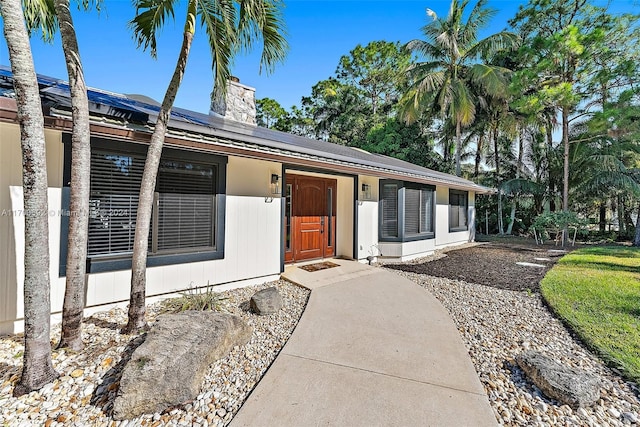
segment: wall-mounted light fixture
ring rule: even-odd
[[[365,200],[371,200],[371,188],[369,184],[363,183],[362,182],[361,188],[362,194],[362,198]]]
[[[280,177],[276,174],[271,174],[270,183],[270,189],[272,194],[279,194],[281,193],[280,186]]]

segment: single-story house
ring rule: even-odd
[[[339,256],[367,263],[368,257],[401,260],[427,255],[437,249],[474,240],[474,196],[488,189],[461,178],[355,148],[297,136],[255,126],[255,89],[230,81],[226,102],[214,104],[215,112],[203,114],[178,108],[173,109],[158,177],[151,230],[147,274],[147,296],[162,296],[194,287],[216,285],[220,290],[275,280],[287,264]],[[160,106],[149,98],[90,89],[91,137],[91,196],[86,288],[86,307],[95,309],[129,301],[131,256],[139,188],[146,150]],[[22,214],[22,179],[20,135],[10,69],[0,66],[0,334],[22,330],[24,263],[24,218]],[[49,188],[49,231],[52,313],[60,313],[64,296],[70,165],[70,131],[72,126],[68,85],[57,79],[38,76],[44,112]]]

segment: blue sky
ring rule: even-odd
[[[440,15],[446,15],[451,0],[399,1],[360,1],[354,0],[334,1],[288,0],[286,4],[285,13],[290,51],[284,64],[279,64],[271,75],[259,74],[259,57],[257,52],[238,57],[234,64],[233,72],[243,83],[256,88],[256,96],[274,98],[285,107],[300,103],[300,97],[309,95],[313,84],[332,75],[341,56],[347,53],[357,45],[379,40],[407,42],[412,39],[421,37],[420,29],[426,22],[425,8],[430,8]],[[87,85],[119,93],[140,93],[158,100],[162,99],[173,70],[182,38],[183,14],[177,13],[175,22],[168,22],[160,37],[157,61],[153,60],[148,53],[136,48],[127,24],[135,12],[128,0],[104,0],[103,10],[99,14],[95,11],[84,13],[73,10]],[[212,89],[211,59],[203,32],[197,30],[185,77],[174,105],[196,111],[209,112],[209,96]],[[45,44],[35,35],[31,42],[37,73],[67,80],[67,74],[59,39],[52,44]],[[489,5],[498,11],[488,31],[494,32],[502,30],[524,1],[490,0]],[[638,11],[637,0],[612,0],[615,11]],[[8,52],[4,38],[0,36],[0,64],[9,65]]]

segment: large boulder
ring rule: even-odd
[[[276,287],[270,287],[257,292],[250,298],[250,306],[253,311],[259,315],[266,315],[274,313],[281,309],[283,305],[282,297]]]
[[[534,384],[539,387],[545,395],[575,408],[590,406],[600,398],[601,381],[599,377],[595,375],[576,368],[565,366],[538,352],[530,350],[517,356],[516,360],[518,364]]]
[[[245,344],[250,338],[252,330],[243,320],[236,316],[208,311],[187,311],[177,314],[160,315],[147,335],[146,341],[134,351],[130,360],[124,368],[117,397],[114,402],[113,417],[118,420],[133,418],[142,414],[160,412],[172,406],[194,399],[199,393],[208,367],[215,361],[227,355],[233,347]]]

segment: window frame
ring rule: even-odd
[[[378,240],[381,242],[406,242],[435,239],[436,209],[436,187],[431,185],[404,181],[386,179],[379,181],[379,192],[380,196],[379,203],[378,234]],[[432,231],[407,235],[405,224],[406,208],[406,189],[431,191],[432,195],[431,210],[432,214],[430,219]],[[396,214],[397,230],[397,236],[393,237],[389,236],[384,236],[383,231],[384,229],[382,220],[383,218],[383,185],[397,185],[397,210]]]
[[[168,249],[148,254],[147,267],[179,264],[220,259],[224,259],[226,196],[226,172],[228,157],[176,148],[164,147],[162,155],[163,160],[191,161],[208,164],[213,166],[215,177],[213,192],[214,198],[212,218],[214,222],[213,227],[214,232],[212,241],[213,247]],[[117,254],[87,255],[87,273],[96,273],[131,269],[132,261],[132,252]],[[91,137],[91,150],[110,151],[116,154],[120,153],[146,156],[148,145],[132,142],[125,142]],[[68,237],[68,218],[62,217],[61,229],[60,278],[66,274],[66,245]],[[70,151],[67,147],[70,146],[70,135],[64,133],[63,140],[65,147],[65,172],[70,169]],[[69,202],[69,181],[65,178],[63,192],[63,206],[68,210]]]
[[[469,192],[467,191],[453,189],[449,189],[449,204],[448,214],[449,232],[454,232],[467,231],[469,228]],[[460,226],[452,227],[451,222],[451,218],[453,207],[456,206],[459,215],[460,209],[460,204],[453,205],[451,202],[452,198],[452,194],[458,196],[458,200],[460,200],[459,197],[462,196],[465,202],[465,207],[464,211],[465,219],[465,226]]]

